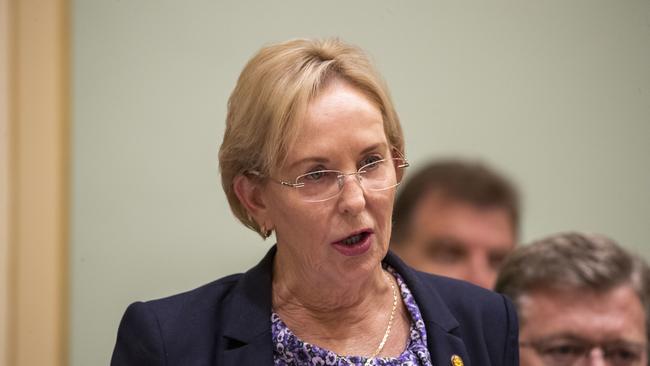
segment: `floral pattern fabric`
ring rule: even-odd
[[[272,326],[272,339],[274,347],[274,366],[322,366],[326,365],[341,366],[364,366],[368,360],[365,356],[343,356],[303,341],[296,336],[291,331],[281,319],[277,313],[272,312],[271,318]],[[378,357],[370,360],[369,364],[375,366],[432,366],[429,352],[427,348],[427,337],[423,319],[414,298],[402,278],[392,267],[385,265],[385,269],[394,276],[398,284],[402,299],[411,317],[410,337],[406,349],[397,357]]]

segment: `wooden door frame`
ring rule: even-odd
[[[4,110],[0,126],[3,130],[2,141],[6,149],[2,153],[0,193],[7,196],[0,214],[1,225],[6,227],[0,248],[6,271],[0,276],[7,293],[0,297],[0,316],[7,320],[0,336],[0,365],[24,366],[31,365],[62,366],[68,364],[68,277],[69,155],[69,57],[69,0],[1,0],[2,24],[8,31],[3,33],[2,72],[6,73],[1,80],[0,97],[7,106]]]
[[[8,339],[8,318],[9,280],[9,217],[9,144],[9,39],[8,33],[9,29],[8,0],[0,0],[0,366],[8,365],[7,343]]]

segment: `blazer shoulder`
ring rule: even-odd
[[[166,353],[164,341],[162,336],[159,322],[155,314],[142,302],[137,302],[132,304],[126,309],[119,326],[115,347],[111,360],[111,366],[144,365],[166,365]]]
[[[193,347],[199,350],[196,354],[200,356],[209,354],[208,350],[214,343],[214,337],[221,306],[241,277],[241,273],[225,277],[189,291],[160,299],[132,303],[126,310],[119,325],[116,343],[111,361],[111,366],[152,365],[164,365],[175,364],[178,360],[178,350]]]
[[[418,272],[420,279],[429,286],[437,291],[459,324],[458,333],[465,341],[470,348],[486,346],[494,365],[518,365],[518,321],[515,308],[509,299],[503,295],[463,281],[445,277]]]

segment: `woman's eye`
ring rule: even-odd
[[[368,157],[361,161],[361,167],[365,170],[371,169],[375,167],[381,162],[384,160],[379,156],[374,155]]]
[[[326,172],[322,171],[316,171],[314,172],[308,173],[303,177],[308,180],[314,181],[318,180],[322,178],[326,175]]]

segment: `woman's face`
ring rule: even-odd
[[[266,183],[262,189],[262,196],[266,206],[267,222],[272,222],[276,232],[279,261],[291,267],[291,272],[337,281],[349,281],[371,272],[386,254],[391,230],[391,218],[395,188],[382,191],[370,191],[363,188],[355,176],[346,176],[338,196],[323,202],[306,202],[298,188],[293,188],[270,182]],[[276,179],[293,182],[297,176],[314,171],[329,169],[351,174],[367,163],[384,158],[391,159],[391,149],[385,136],[381,112],[365,95],[347,83],[337,80],[328,85],[308,106],[304,119],[300,124],[300,132],[283,168],[273,174]],[[391,164],[391,174],[395,174]]]

